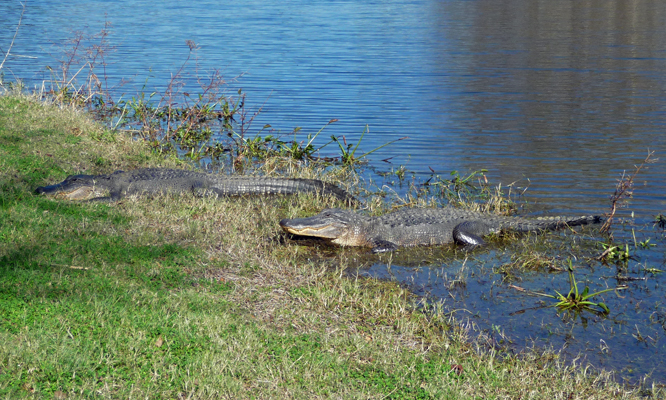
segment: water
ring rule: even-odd
[[[229,94],[242,87],[255,110],[264,106],[252,127],[257,130],[266,123],[286,134],[299,125],[304,133],[315,133],[332,118],[340,120],[326,129],[317,144],[321,146],[332,133],[356,143],[367,123],[370,127],[359,151],[369,151],[395,138],[410,137],[370,155],[371,166],[378,172],[405,165],[410,177],[421,183],[434,172],[445,177],[454,169],[463,173],[486,168],[491,182],[527,187],[525,213],[589,214],[605,212],[617,179],[624,170],[631,170],[651,151],[663,158],[666,147],[666,3],[655,0],[625,2],[604,0],[414,1],[248,1],[230,6],[215,1],[168,1],[157,7],[149,1],[45,1],[29,3],[12,52],[23,57],[9,57],[4,68],[5,79],[20,77],[32,88],[51,76],[44,66],[57,67],[58,49],[55,45],[72,36],[72,30],[100,31],[106,21],[112,23],[110,41],[117,50],[107,55],[106,79],[117,98],[133,96],[143,88],[164,87],[189,54],[185,40],[197,42],[199,71],[221,70],[231,80]],[[633,226],[616,226],[615,239],[620,243],[631,243],[636,260],[629,261],[625,274],[649,280],[631,282],[620,298],[612,294],[603,296],[613,311],[608,319],[560,320],[551,308],[509,315],[540,301],[512,290],[497,269],[509,260],[498,252],[476,255],[465,263],[466,287],[452,291],[446,284],[463,266],[462,256],[421,257],[418,262],[390,263],[383,257],[364,271],[374,276],[397,279],[412,284],[415,291],[445,300],[451,307],[477,310],[473,321],[489,332],[499,326],[519,346],[532,339],[539,345],[567,346],[568,355],[583,352],[592,364],[618,370],[622,378],[634,379],[651,372],[656,380],[665,382],[666,368],[659,360],[666,355],[664,274],[649,274],[650,268],[665,270],[664,234],[649,223],[666,209],[665,167],[661,161],[640,172],[630,206],[620,211],[623,217],[634,215]],[[596,290],[615,285],[613,268],[585,261],[576,276]],[[518,285],[541,290],[567,290],[567,274],[540,272],[523,275]],[[20,12],[18,0],[0,3],[0,49],[7,50]],[[656,248],[634,248],[635,242],[650,239]],[[557,247],[550,254],[565,259],[570,254]],[[330,145],[321,155],[338,155]]]

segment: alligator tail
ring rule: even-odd
[[[544,217],[522,221],[511,224],[510,230],[518,232],[541,231],[561,229],[567,227],[601,223],[603,219],[603,216],[593,215],[570,218],[572,217]]]
[[[262,177],[228,177],[221,181],[213,183],[209,188],[221,196],[235,195],[291,195],[301,193],[315,193],[323,195],[331,195],[351,205],[356,203],[357,201],[354,197],[344,190],[332,184],[329,184],[322,181],[309,179],[293,179]]]

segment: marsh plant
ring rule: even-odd
[[[244,139],[254,118],[245,108],[245,94],[239,89],[236,96],[226,95],[227,82],[219,70],[214,70],[206,74],[197,73],[193,75],[188,72],[188,64],[196,59],[197,46],[195,42],[188,40],[186,44],[188,48],[188,55],[176,73],[172,75],[164,90],[155,90],[146,96],[146,84],[137,95],[126,101],[119,101],[113,110],[116,120],[115,125],[130,129],[136,134],[150,142],[153,147],[163,151],[177,150],[180,155],[193,160],[199,160],[203,158],[218,158],[231,151],[229,147],[214,139],[214,136],[233,138],[239,137],[237,152],[245,151],[247,147]],[[197,94],[193,94],[188,91],[188,82],[196,88]]]
[[[0,47],[0,56],[2,59],[0,62],[0,89],[5,87],[3,80],[4,73],[3,68],[5,68],[5,64],[7,60],[10,55],[22,23],[25,12],[25,4],[21,4],[22,8],[20,16],[18,20],[16,28],[9,45],[6,51]]]
[[[360,155],[355,155],[365,134],[369,132],[369,126],[366,125],[356,145],[347,142],[346,138],[342,135],[342,144],[339,138],[333,135],[331,137],[332,141],[338,144],[341,153],[340,160],[344,165],[353,165],[359,163],[369,155],[382,148],[391,144],[409,138],[407,137],[403,137],[393,140]]]
[[[557,301],[552,306],[564,311],[580,312],[584,310],[595,312],[601,312],[597,309],[601,309],[603,314],[607,314],[611,311],[604,302],[595,302],[590,299],[607,292],[626,289],[626,287],[609,288],[597,292],[591,293],[588,285],[580,292],[574,274],[571,260],[569,259],[568,269],[570,290],[566,296],[555,290],[556,295],[541,293],[535,293],[538,295],[551,298]]]
[[[604,250],[601,255],[596,258],[602,262],[606,262],[610,261],[618,263],[627,263],[632,257],[629,249],[629,245],[625,243],[624,247],[620,245],[615,245],[607,243],[599,242],[599,244]]]
[[[63,42],[53,44],[55,50],[51,57],[56,61],[57,65],[53,67],[48,64],[45,68],[49,71],[50,79],[42,85],[42,95],[60,103],[74,105],[82,107],[95,107],[101,110],[114,103],[110,95],[111,89],[106,72],[107,60],[107,55],[115,51],[109,40],[111,24],[107,21],[99,32],[91,34],[83,30],[72,31],[72,36]]]
[[[621,178],[617,181],[615,192],[610,197],[611,204],[607,219],[600,229],[601,232],[609,233],[609,235],[613,220],[618,208],[626,207],[629,199],[633,196],[634,184],[634,180],[640,171],[647,168],[647,164],[655,163],[659,160],[654,157],[654,151],[648,151],[648,154],[641,164],[635,166],[634,172],[630,175],[623,171]]]
[[[517,203],[513,200],[521,194],[513,191],[513,184],[503,188],[501,184],[496,186],[491,185],[486,174],[489,170],[482,169],[463,174],[455,170],[450,172],[450,178],[445,178],[433,172],[429,179],[425,182],[423,186],[428,194],[432,194],[453,206],[484,212],[491,212],[508,215],[516,211]]]

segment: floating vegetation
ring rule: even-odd
[[[632,259],[632,256],[629,250],[629,245],[625,243],[624,250],[621,246],[600,242],[599,243],[603,248],[604,250],[601,255],[598,256],[597,259],[603,262],[611,261],[618,262],[626,262],[630,259]]]

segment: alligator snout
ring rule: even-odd
[[[40,195],[44,194],[45,195],[46,195],[53,192],[57,190],[60,185],[59,184],[57,185],[52,185],[48,186],[38,187],[35,190],[35,194]]]

